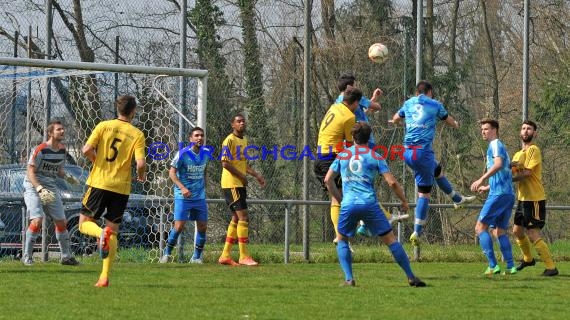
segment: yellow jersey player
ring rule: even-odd
[[[221,180],[221,185],[224,197],[232,215],[227,231],[227,235],[223,251],[218,261],[221,265],[240,265],[255,266],[259,264],[251,256],[248,250],[247,245],[249,241],[249,225],[246,188],[248,184],[246,174],[253,175],[261,186],[265,186],[265,180],[263,176],[250,167],[247,162],[247,156],[244,149],[249,145],[244,135],[246,130],[246,121],[244,115],[238,114],[232,118],[231,126],[233,130],[231,134],[227,136],[223,142],[220,154],[223,168]],[[231,257],[231,248],[236,241],[239,245],[239,259],[236,263]]]
[[[136,163],[137,180],[144,183],[146,170],[145,153],[145,138],[142,132],[131,124],[136,112],[136,99],[132,96],[124,96],[117,97],[115,104],[119,118],[99,123],[92,132],[82,150],[83,154],[92,162],[93,166],[86,183],[88,187],[83,199],[79,225],[80,233],[99,238],[99,251],[104,264],[98,281],[94,286],[106,288],[109,284],[109,272],[117,251],[117,236],[124,211],[126,207],[131,189],[131,166],[134,156]],[[99,227],[95,221],[103,217],[105,221],[105,228]]]
[[[321,184],[323,190],[327,192],[327,188],[324,179],[331,165],[340,151],[351,145],[353,140],[351,132],[352,128],[356,122],[354,111],[358,107],[363,93],[357,88],[351,87],[345,90],[342,102],[333,104],[326,113],[321,123],[318,136],[318,143],[317,158],[315,162],[314,169],[315,175]],[[335,244],[339,236],[337,228],[340,211],[340,203],[328,193],[331,199],[330,214],[336,236]],[[342,184],[339,176],[335,180],[336,185],[340,190]]]
[[[513,232],[516,238],[516,242],[523,254],[523,259],[516,269],[519,271],[529,266],[534,266],[536,262],[531,253],[530,248],[532,244],[545,264],[546,268],[543,273],[543,276],[554,276],[558,275],[558,271],[552,258],[547,244],[542,238],[540,231],[545,226],[546,214],[546,198],[542,180],[542,161],[540,149],[532,141],[536,133],[537,125],[532,121],[524,121],[521,128],[520,135],[523,146],[521,150],[514,154],[511,167],[516,169],[513,178],[517,186],[517,205],[514,218]]]

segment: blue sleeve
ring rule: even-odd
[[[438,110],[437,117],[442,120],[444,120],[448,117],[448,113],[442,104],[438,102]]]
[[[335,159],[329,168],[330,169],[336,173],[340,173],[340,159],[336,158],[338,159]]]
[[[399,109],[398,114],[398,116],[402,118],[405,118],[405,110],[406,104],[405,104]]]
[[[380,174],[384,174],[385,173],[390,172],[390,170],[388,166],[387,165],[386,161],[383,159],[379,159],[378,162],[378,170]]]
[[[359,102],[359,105],[361,108],[368,109],[370,105],[371,101],[367,98],[363,96],[362,97]]]

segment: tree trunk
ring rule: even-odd
[[[426,15],[425,19],[426,23],[425,34],[425,71],[424,73],[426,78],[430,78],[433,76],[434,68],[434,40],[433,36],[434,30],[433,2],[434,0],[427,0],[426,7]]]
[[[484,35],[486,40],[487,46],[487,55],[491,68],[491,86],[493,93],[493,107],[491,111],[491,115],[494,119],[498,119],[500,114],[499,95],[499,83],[496,64],[495,61],[495,56],[492,38],[488,22],[488,19],[486,9],[486,0],[480,0],[481,8],[482,12],[483,20]]]
[[[335,38],[335,27],[336,23],[335,10],[335,5],[334,0],[321,0],[321,13],[323,24],[323,28],[325,32],[325,37],[327,41],[333,42]]]
[[[452,14],[452,19],[450,29],[450,38],[449,59],[450,69],[455,70],[457,62],[456,61],[456,45],[457,31],[458,11],[459,13],[460,0],[455,0],[454,2]]]

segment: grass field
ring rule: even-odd
[[[548,278],[539,276],[543,269],[542,262],[513,276],[484,277],[482,273],[486,267],[484,263],[413,263],[414,272],[429,284],[426,288],[413,288],[408,286],[403,273],[395,263],[356,263],[354,269],[357,287],[340,287],[344,277],[337,263],[287,264],[266,264],[255,267],[228,267],[210,263],[198,265],[172,263],[167,265],[121,262],[116,264],[111,277],[111,286],[107,288],[94,288],[100,269],[100,261],[89,258],[79,267],[65,267],[55,263],[37,263],[31,267],[25,267],[15,261],[0,261],[0,319],[234,319],[503,319],[565,319],[568,315],[568,300],[570,289],[570,262],[558,263],[559,277]]]

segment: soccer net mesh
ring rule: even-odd
[[[114,102],[117,95],[130,94],[138,99],[138,109],[133,124],[145,133],[147,148],[147,183],[133,182],[131,198],[120,230],[119,243],[120,248],[144,248],[150,261],[158,259],[164,233],[170,229],[172,218],[172,201],[172,184],[168,176],[171,154],[177,150],[180,142],[187,142],[187,132],[198,122],[198,78],[185,77],[186,102],[182,104],[180,100],[180,76],[154,74],[15,66],[0,66],[0,163],[0,175],[4,175],[1,192],[21,193],[26,161],[31,150],[43,141],[46,124],[51,120],[62,120],[66,130],[64,143],[68,152],[68,170],[85,182],[91,164],[81,155],[81,149],[95,125],[101,121],[117,117]],[[83,237],[79,232],[77,226],[80,203],[85,187],[74,188],[62,181],[61,192],[64,199],[73,248],[76,254],[88,255],[96,249],[95,240]],[[20,207],[14,204],[9,212],[2,212],[3,229],[2,248],[15,247],[21,240],[21,230],[25,230],[27,219],[22,217]],[[50,236],[47,248],[58,248],[50,225]],[[48,93],[50,102],[46,104]]]

